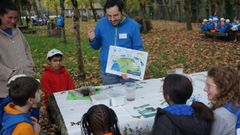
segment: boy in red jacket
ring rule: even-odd
[[[54,49],[53,49],[48,52],[47,57],[48,61],[48,65],[45,69],[42,75],[41,79],[41,83],[43,90],[44,88],[45,96],[44,103],[47,108],[48,105],[48,95],[50,94],[54,94],[52,93],[57,92],[74,89],[74,84],[71,78],[66,69],[62,64],[63,54],[60,50]]]

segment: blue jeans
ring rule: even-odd
[[[107,73],[101,72],[102,75],[103,85],[106,85],[119,83],[132,82],[137,81],[133,79],[130,79],[130,78],[126,80],[124,79],[120,76]]]

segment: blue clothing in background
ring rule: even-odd
[[[62,27],[64,26],[64,20],[62,16],[58,16],[57,19],[57,26]]]
[[[140,31],[140,25],[135,21],[127,17],[121,22],[117,25],[116,26],[112,25],[110,21],[105,17],[104,17],[99,20],[99,21],[96,26],[95,31],[95,39],[92,41],[90,41],[90,44],[93,49],[100,49],[100,55],[99,59],[100,59],[101,70],[104,74],[106,71],[106,67],[110,45],[114,45],[122,47],[127,48],[138,50],[143,50],[143,48]]]
[[[225,108],[230,112],[237,116],[236,130],[238,128],[240,128],[240,107],[235,107],[232,103],[232,102],[229,103],[224,105]]]

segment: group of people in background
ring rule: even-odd
[[[207,19],[203,19],[203,21],[200,26],[201,31],[219,32],[226,33],[230,31],[228,30],[236,31],[240,31],[240,22],[236,20],[235,19],[232,23],[230,20],[231,19],[220,18],[219,20],[217,16],[210,16],[208,20]]]
[[[33,78],[34,72],[34,64],[27,41],[21,32],[16,26],[18,15],[18,10],[15,5],[10,1],[6,0],[0,2],[0,86],[0,108],[0,121],[2,126],[0,134],[25,135],[39,135],[41,127],[38,123],[39,115],[39,109],[36,111],[42,95],[41,86],[44,93],[44,105],[48,109],[48,95],[52,94],[55,92],[70,90],[75,88],[74,84],[69,74],[66,69],[62,64],[64,53],[57,49],[53,49],[48,52],[46,60],[48,65],[42,74],[40,82]],[[240,79],[240,66],[237,70],[232,68],[220,66],[209,69],[204,91],[206,91],[211,105],[207,106],[200,102],[195,101],[190,105],[186,104],[193,92],[193,88],[191,80],[184,75],[174,74],[167,75],[164,80],[163,89],[163,95],[169,106],[165,108],[158,108],[153,125],[151,134],[156,135],[189,135],[227,135],[240,134]],[[105,72],[110,45],[118,46],[138,50],[143,50],[139,24],[124,14],[124,5],[122,0],[107,0],[104,9],[106,16],[100,19],[96,26],[95,30],[88,30],[88,37],[89,43],[93,49],[100,49],[100,61],[103,84],[123,83],[129,81],[136,81],[131,79],[125,74],[121,76],[112,75]],[[118,119],[116,113],[111,108],[104,105],[93,105],[83,116],[81,122],[82,134],[87,135],[120,135],[121,133],[118,124]],[[217,29],[220,31],[231,21],[220,19],[219,29],[216,21],[216,28],[209,23],[210,31]],[[3,107],[1,103],[5,103]]]

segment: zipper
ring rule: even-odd
[[[114,46],[117,46],[117,30],[118,32],[117,27],[115,27],[115,31],[114,42]]]

